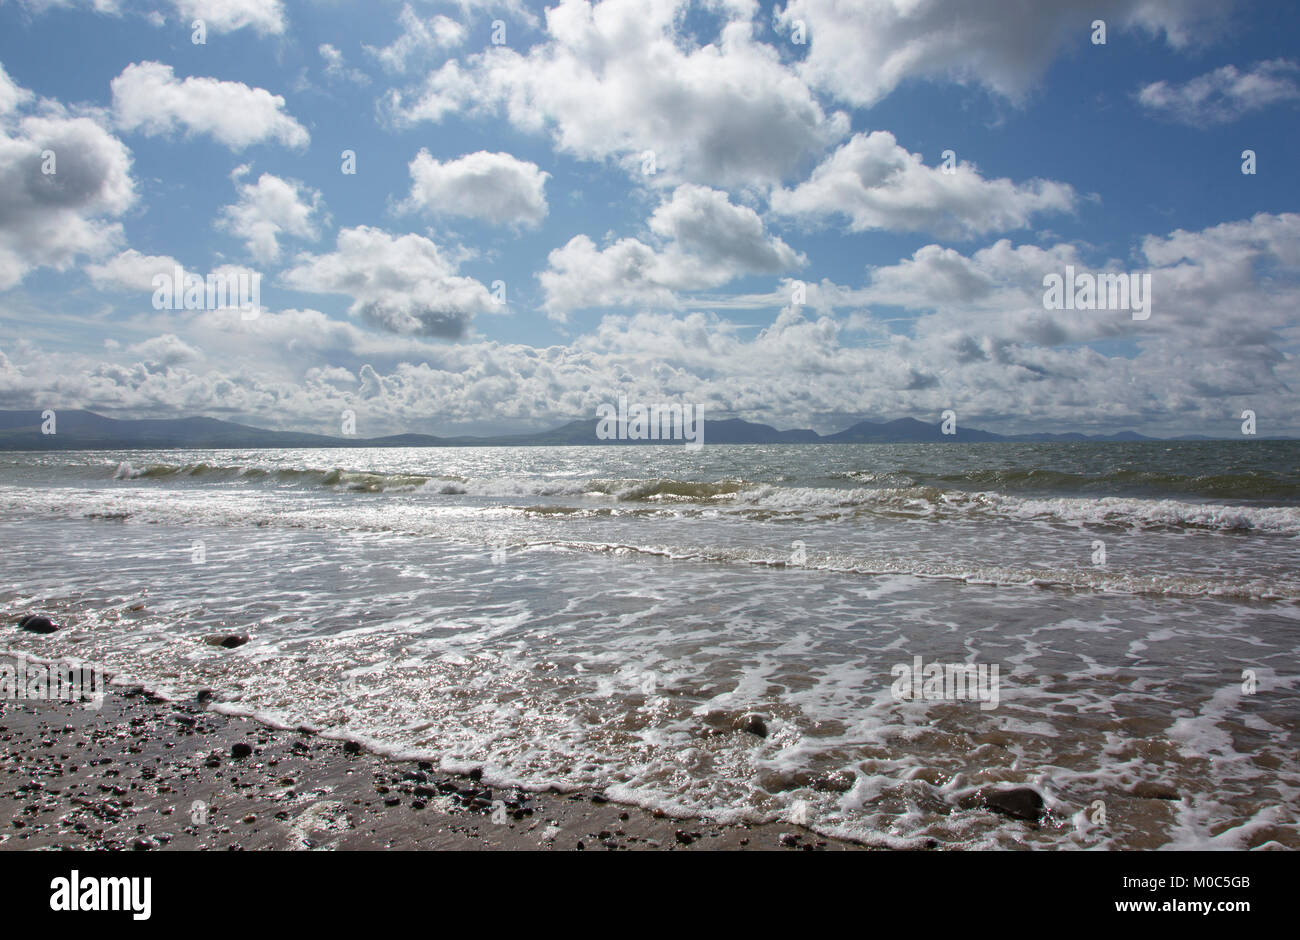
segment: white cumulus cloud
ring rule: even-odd
[[[453,47],[463,42],[466,35],[465,27],[449,17],[439,14],[428,20],[417,14],[409,4],[404,4],[399,16],[398,23],[402,33],[387,47],[362,46],[371,55],[388,71],[398,73],[406,71],[409,66],[439,50]]]
[[[693,184],[683,184],[661,203],[648,220],[648,228],[661,244],[657,247],[635,238],[623,238],[601,249],[587,235],[578,235],[549,255],[547,269],[538,276],[545,294],[544,308],[554,318],[563,320],[569,310],[594,307],[638,305],[677,306],[677,292],[715,288],[743,275],[780,273],[803,265],[807,259],[769,231],[753,208],[733,204],[724,192]]]
[[[694,42],[677,29],[688,5],[682,0],[563,0],[546,12],[546,40],[520,54],[506,45],[442,65],[417,90],[392,93],[387,105],[396,122],[440,121],[450,112],[503,110],[512,124],[527,131],[552,134],[557,149],[588,160],[617,159],[636,174],[647,164],[667,183],[690,181],[722,186],[766,185],[794,174],[804,160],[842,137],[849,125],[843,113],[827,114],[802,80],[783,64],[775,48],[755,40],[749,4],[713,6],[724,21],[712,41]]]
[[[1183,83],[1160,81],[1144,85],[1138,93],[1138,100],[1145,108],[1174,120],[1194,126],[1229,123],[1249,113],[1283,102],[1300,100],[1300,65],[1291,60],[1276,59],[1257,63],[1244,71],[1229,64]]]
[[[237,203],[223,207],[218,227],[243,239],[251,255],[261,262],[273,262],[280,257],[280,240],[287,236],[312,241],[319,237],[318,224],[322,211],[320,192],[297,181],[286,179],[264,172],[254,183],[237,183],[239,197]],[[241,167],[236,176],[237,180],[243,177],[246,168]]]
[[[354,299],[349,312],[376,327],[401,334],[459,338],[466,334],[475,315],[502,311],[487,288],[477,280],[457,274],[457,264],[428,239],[412,233],[396,237],[380,229],[365,226],[340,230],[335,251],[324,255],[302,254],[282,277],[286,285],[305,292],[346,294]]]
[[[1109,29],[1138,28],[1152,35],[1163,35],[1172,46],[1183,46],[1208,33],[1209,25],[1231,6],[1219,0],[1051,0],[1047,3],[1012,0],[790,0],[775,13],[782,31],[793,32],[796,23],[803,23],[808,51],[799,71],[812,85],[856,106],[873,106],[905,80],[919,78],[975,84],[1012,99],[1025,96],[1064,47],[1089,45],[1093,20],[1105,20]]]
[[[22,115],[21,110],[34,96],[14,84],[0,68],[0,290],[14,286],[36,267],[47,266],[64,271],[80,256],[99,257],[114,249],[123,237],[121,223],[114,221],[135,204],[137,196],[131,173],[131,155],[126,146],[91,117],[71,117],[55,102],[44,102],[41,113]]]
[[[1036,179],[1020,185],[1006,179],[985,179],[967,163],[955,162],[950,172],[940,165],[926,166],[919,155],[906,151],[888,131],[856,135],[815,168],[810,178],[792,189],[772,192],[772,208],[777,214],[812,217],[838,215],[848,218],[850,230],[925,231],[947,237],[967,237],[992,231],[1025,228],[1037,213],[1071,211],[1076,197],[1069,184]]]
[[[546,217],[545,184],[549,174],[540,170],[536,164],[518,159],[507,153],[475,152],[447,162],[438,161],[422,149],[409,165],[412,182],[411,192],[400,208],[435,215],[452,215],[476,218],[495,224],[537,225]]]
[[[284,33],[286,26],[285,10],[281,0],[174,0],[175,8],[187,26],[197,19],[203,20],[207,29],[215,33],[224,33],[250,26],[258,35],[278,35]]]
[[[289,147],[305,147],[310,139],[307,130],[286,111],[284,97],[242,83],[203,77],[176,78],[171,67],[156,61],[130,64],[111,82],[114,114],[119,128],[154,136],[171,134],[181,129],[189,136],[208,135],[233,150],[242,150],[253,144],[274,141]]]
[[[101,263],[87,265],[85,270],[94,285],[101,288],[114,290],[150,292],[154,290],[153,280],[156,275],[164,274],[172,278],[179,262],[169,255],[148,255],[134,249],[129,249]]]

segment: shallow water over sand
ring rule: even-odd
[[[481,765],[495,783],[605,785],[612,798],[715,818],[803,819],[816,830],[876,843],[983,846],[1300,847],[1300,695],[1296,670],[1300,512],[1294,444],[800,446],[488,449],[0,455],[0,534],[12,548],[0,561],[0,601],[14,613],[40,608],[70,626],[46,638],[6,629],[0,645],[46,656],[74,654],[177,693],[208,686],[228,705],[286,723],[308,722],[394,752],[422,754],[450,769]],[[890,670],[919,656],[927,663],[997,665],[997,708],[969,699],[898,701]],[[1039,825],[1009,820],[977,805],[980,787],[1035,786],[1050,812]],[[227,651],[201,641],[216,632],[248,632],[249,644]],[[1133,796],[1142,783],[1171,786],[1177,800]],[[766,738],[738,729],[749,714],[762,716]]]

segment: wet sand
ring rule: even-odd
[[[429,763],[392,760],[302,729],[281,730],[211,710],[205,702],[168,702],[142,690],[113,687],[98,710],[62,701],[0,701],[0,849],[165,850],[629,850],[854,850],[863,846],[825,838],[789,823],[722,825],[703,819],[678,819],[607,801],[599,791],[539,792],[491,788],[471,776],[435,772]]]

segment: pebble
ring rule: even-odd
[[[19,620],[18,625],[21,629],[40,634],[48,634],[56,631],[57,627],[46,617],[38,615],[26,615]]]
[[[856,776],[850,772],[841,771],[821,775],[812,782],[813,789],[823,792],[846,792],[851,790],[856,780]]]
[[[983,802],[992,811],[1017,819],[1035,822],[1043,813],[1043,799],[1037,791],[1027,787],[1012,788],[1014,789],[988,791],[983,794]]]

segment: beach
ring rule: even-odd
[[[546,851],[853,850],[861,846],[819,836],[801,827],[777,824],[724,826],[704,819],[680,819],[610,802],[599,790],[533,792],[486,786],[480,776],[439,774],[428,762],[391,760],[304,729],[277,729],[210,710],[202,702],[166,702],[137,688],[110,691],[99,710],[68,702],[0,702],[0,738],[4,752],[0,782],[0,850],[359,850]]]
[[[800,843],[899,849],[1300,848],[1300,692],[1294,672],[1295,629],[1300,618],[1300,483],[1295,443],[1145,442],[1129,444],[713,445],[695,453],[679,446],[11,453],[0,455],[0,534],[13,549],[0,558],[0,651],[37,660],[78,660],[113,678],[103,706],[70,722],[120,722],[146,753],[202,755],[187,800],[244,775],[221,835],[164,827],[182,844],[286,845],[307,793],[354,809],[344,849],[385,833],[399,846],[477,826],[473,843],[542,847],[542,812],[566,835],[553,848],[615,844],[774,848],[783,833],[803,833]],[[410,771],[503,793],[533,793],[535,816],[498,827],[460,811],[440,820],[438,796],[418,810]],[[4,706],[21,740],[10,761],[51,759],[40,732],[56,703]],[[64,794],[39,830],[8,840],[56,839]],[[264,749],[263,769],[227,757],[240,740]],[[195,734],[167,716],[204,696]],[[310,764],[291,751],[297,727],[309,727]],[[50,633],[21,628],[21,616],[48,617]],[[176,706],[122,696],[137,686]],[[5,797],[18,819],[34,798]]]

